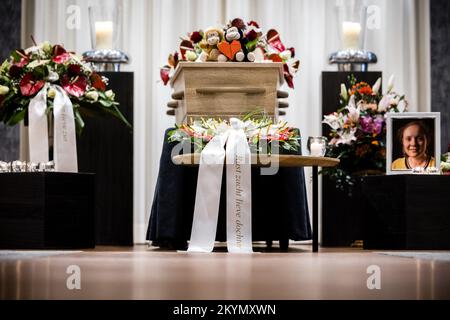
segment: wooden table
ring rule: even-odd
[[[312,214],[313,222],[313,252],[318,252],[318,167],[336,167],[340,162],[340,160],[335,158],[292,155],[281,155],[277,156],[259,155],[253,154],[251,161],[252,165],[258,167],[268,167],[272,164],[273,165],[277,164],[281,167],[312,167],[313,175],[312,188],[313,186],[313,216]],[[200,161],[200,153],[193,154],[187,154],[174,156],[173,159],[174,164],[178,165],[193,166],[198,166]]]

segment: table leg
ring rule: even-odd
[[[313,231],[312,229],[313,235],[313,252],[318,252],[318,169],[317,165],[312,167],[313,173],[312,187],[313,191],[312,193],[313,195],[313,202],[312,200],[313,214],[312,218],[313,220]]]

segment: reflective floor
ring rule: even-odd
[[[450,262],[389,256],[359,249],[322,249],[318,254],[311,253],[311,245],[291,245],[288,252],[265,251],[263,244],[259,252],[249,255],[227,254],[223,248],[212,254],[188,254],[136,246],[132,248],[104,247],[61,255],[45,256],[30,258],[0,258],[0,299],[7,299],[221,299],[419,299],[450,299]]]

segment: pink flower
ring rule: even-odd
[[[58,64],[62,64],[70,60],[71,56],[70,53],[69,53],[66,52],[54,57],[53,60],[54,62]]]

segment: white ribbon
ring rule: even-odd
[[[76,139],[75,122],[72,102],[62,87],[58,86],[54,86],[56,93],[54,100],[54,152],[55,170],[59,172],[78,172],[77,159]]]
[[[54,106],[53,112],[54,116],[54,153],[55,171],[62,172],[78,172],[77,161],[76,138],[73,106],[67,94],[62,87],[55,85],[53,87],[56,92],[53,104]],[[46,111],[47,109],[47,91],[49,87],[47,84],[30,102],[28,111],[29,119],[29,137],[30,161],[36,163],[49,161],[48,127]]]
[[[229,134],[226,151],[227,175],[227,247],[229,252],[242,253],[252,253],[252,225],[251,202],[251,154],[246,135],[243,129],[244,125],[242,121],[234,118],[230,120],[232,127]]]
[[[35,97],[30,101],[28,110],[29,128],[29,139],[30,161],[36,163],[44,162],[45,163],[49,161],[48,127],[46,109],[47,111],[47,91],[48,87],[47,85],[42,88]]]
[[[206,146],[201,154],[196,194],[193,222],[188,252],[213,252],[217,226],[224,159],[226,155],[227,171],[227,246],[229,252],[242,253],[252,253],[251,218],[251,177],[250,152],[248,144],[243,128],[243,122],[237,119],[231,119],[232,128],[223,134],[215,136]],[[227,143],[226,153],[224,147]]]

